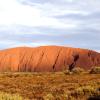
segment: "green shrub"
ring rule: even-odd
[[[0,100],[23,100],[23,98],[17,94],[10,94],[2,92],[0,92]]]
[[[100,74],[100,67],[94,67],[90,70],[90,74]]]

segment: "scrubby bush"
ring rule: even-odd
[[[73,74],[79,74],[85,72],[83,68],[77,67],[75,67],[72,71]]]
[[[75,67],[77,68],[73,68],[72,71],[68,70],[69,69],[62,71],[65,72],[63,73],[67,75],[74,74],[80,74],[84,72],[85,72],[85,70],[79,67]]]
[[[2,92],[0,92],[0,100],[23,100],[23,98],[17,94],[10,94]]]
[[[88,100],[100,100],[100,87],[99,87],[97,88],[96,88],[93,94],[89,96]]]
[[[80,87],[78,88],[74,91],[76,95],[85,95],[86,94],[91,95],[95,93],[96,89],[91,86],[82,86],[84,87]]]
[[[100,95],[98,96],[91,96],[87,99],[90,100],[100,100]]]
[[[45,100],[54,100],[54,96],[50,93],[43,97],[44,99]]]
[[[94,67],[90,70],[90,74],[100,74],[100,67]]]
[[[64,70],[63,73],[66,75],[70,75],[72,73],[68,70]]]

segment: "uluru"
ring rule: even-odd
[[[33,47],[35,48],[29,47],[19,47],[13,48],[2,50],[0,52],[0,72],[8,71],[17,72],[49,72],[58,71],[62,71],[67,68],[72,69],[75,67],[80,67],[87,70],[94,66],[99,66],[100,64],[100,53],[91,50],[76,48],[69,47],[57,46],[42,46],[40,47]]]

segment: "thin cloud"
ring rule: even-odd
[[[99,47],[100,39],[100,0],[83,0],[85,1],[79,0],[48,0],[50,1],[44,0],[0,0],[0,48],[10,47],[21,46],[30,46],[49,45],[68,45],[76,47],[88,48],[89,49],[100,50],[100,45]]]

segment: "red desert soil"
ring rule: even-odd
[[[83,49],[76,48],[72,48],[59,46],[43,46],[41,47],[34,48],[26,47],[22,47],[14,48],[3,50],[0,51],[0,71],[16,71],[27,72],[25,71],[34,72],[44,72],[49,71],[47,72],[57,71],[61,71],[68,67],[71,69],[74,67],[81,67],[85,69],[89,69],[94,66],[99,66],[100,64],[100,53],[95,52],[95,51]]]

